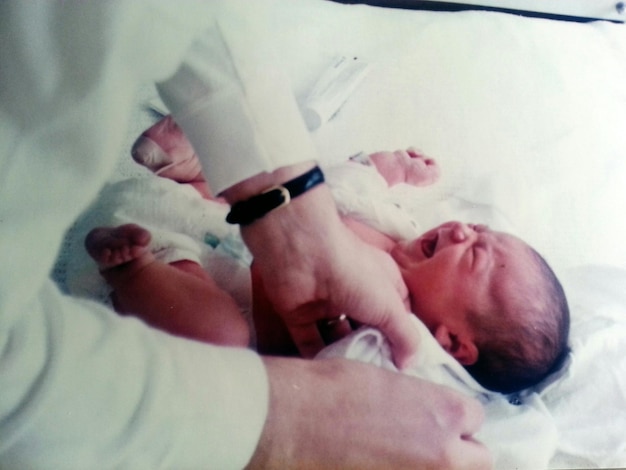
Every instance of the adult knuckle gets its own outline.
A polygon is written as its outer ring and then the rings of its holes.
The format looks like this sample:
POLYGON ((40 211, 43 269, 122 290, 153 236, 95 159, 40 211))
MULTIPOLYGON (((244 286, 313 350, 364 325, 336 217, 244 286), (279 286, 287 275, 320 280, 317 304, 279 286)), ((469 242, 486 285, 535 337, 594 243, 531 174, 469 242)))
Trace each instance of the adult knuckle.
POLYGON ((449 429, 459 427, 461 423, 465 422, 468 419, 470 412, 467 402, 455 396, 456 397, 449 397, 441 408, 442 414, 442 426, 449 429))

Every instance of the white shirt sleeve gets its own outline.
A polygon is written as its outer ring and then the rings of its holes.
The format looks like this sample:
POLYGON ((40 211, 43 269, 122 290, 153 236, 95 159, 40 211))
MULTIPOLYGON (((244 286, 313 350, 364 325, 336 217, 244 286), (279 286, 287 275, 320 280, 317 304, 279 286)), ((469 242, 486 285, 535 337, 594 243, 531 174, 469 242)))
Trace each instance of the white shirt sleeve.
POLYGON ((218 193, 235 183, 261 172, 308 160, 317 160, 318 156, 291 91, 292 87, 277 58, 264 38, 269 34, 265 29, 267 10, 265 2, 230 0, 228 9, 216 16, 214 25, 190 49, 182 65, 171 79, 159 85, 161 97, 191 142, 202 163, 205 176, 213 190, 218 193))
MULTIPOLYGON (((239 468, 245 465, 255 449, 267 412, 268 390, 267 377, 260 358, 250 351, 215 347, 174 338, 155 332, 133 319, 121 318, 101 306, 63 296, 48 278, 65 231, 94 198, 114 168, 128 126, 137 85, 145 81, 163 81, 174 73, 194 40, 206 34, 191 50, 191 56, 221 36, 237 66, 218 60, 210 75, 235 93, 207 93, 204 103, 215 103, 195 114, 217 129, 220 144, 206 151, 205 162, 228 184, 257 170, 311 157, 307 135, 278 127, 290 114, 281 115, 266 133, 264 92, 272 88, 276 94, 270 101, 290 103, 287 89, 265 85, 249 92, 247 81, 255 75, 253 64, 262 58, 243 47, 247 30, 234 28, 238 14, 232 14, 222 27, 215 12, 216 2, 154 2, 134 0, 113 2, 30 2, 0 1, 0 267, 0 468, 239 468), (229 151, 229 131, 237 125, 236 140, 242 142, 229 151), (233 120, 212 118, 215 111, 229 113, 233 120), (229 76, 235 69, 241 79, 232 87, 229 76), (299 145, 309 148, 294 157, 299 145)), ((177 109, 195 115, 186 105, 177 109)))

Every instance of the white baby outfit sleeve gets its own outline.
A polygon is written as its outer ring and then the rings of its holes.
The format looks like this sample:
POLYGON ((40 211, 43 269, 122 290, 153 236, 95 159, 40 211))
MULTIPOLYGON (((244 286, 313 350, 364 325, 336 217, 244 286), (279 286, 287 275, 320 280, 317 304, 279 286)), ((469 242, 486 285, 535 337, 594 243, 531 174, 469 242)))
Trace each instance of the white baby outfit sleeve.
POLYGON ((177 78, 165 85, 175 112, 182 116, 186 132, 193 128, 192 115, 204 120, 200 126, 210 126, 217 143, 201 153, 205 167, 210 166, 211 182, 217 189, 262 169, 291 162, 291 158, 311 158, 310 151, 293 152, 294 148, 313 148, 305 134, 283 142, 293 129, 274 132, 263 124, 265 92, 276 91, 271 100, 290 102, 285 87, 272 87, 269 78, 251 91, 246 88, 252 66, 264 57, 256 55, 245 30, 236 27, 240 13, 234 2, 125 1, 95 2, 28 2, 0 1, 0 313, 0 468, 242 468, 253 453, 267 414, 268 387, 266 374, 259 356, 247 350, 212 347, 167 336, 150 329, 134 319, 119 317, 100 305, 63 296, 48 278, 65 231, 94 198, 114 168, 127 127, 139 83, 164 81, 175 73, 193 41, 205 34, 191 49, 190 62, 214 64, 207 75, 196 77, 196 83, 220 83, 208 90, 200 110, 188 108, 176 97, 177 78), (228 54, 204 57, 196 55, 220 49, 228 54), (232 70, 238 71, 239 82, 231 84, 232 70), (233 132, 239 144, 231 148, 233 132), (225 113, 217 119, 213 112, 225 113))
MULTIPOLYGON (((364 165, 351 161, 347 161, 324 167, 326 182, 331 190, 339 211, 343 216, 348 216, 384 233, 397 240, 408 240, 416 238, 429 228, 422 223, 408 211, 400 206, 393 196, 393 192, 386 181, 373 165, 364 165)), ((424 206, 430 205, 428 201, 424 201, 423 192, 418 191, 411 199, 405 198, 414 207, 419 205, 424 206)))

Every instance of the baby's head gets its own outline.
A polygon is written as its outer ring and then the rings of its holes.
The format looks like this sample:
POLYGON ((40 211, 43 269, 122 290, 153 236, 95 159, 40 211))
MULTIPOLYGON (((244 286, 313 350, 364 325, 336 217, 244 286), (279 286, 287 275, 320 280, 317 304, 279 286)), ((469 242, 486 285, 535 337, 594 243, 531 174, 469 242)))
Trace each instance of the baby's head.
POLYGON ((391 252, 399 267, 410 294, 412 310, 422 320, 445 350, 463 364, 476 380, 488 389, 506 393, 510 393, 535 385, 560 366, 568 351, 569 311, 563 289, 551 269, 539 254, 518 238, 501 232, 492 231, 484 226, 449 222, 431 230, 415 240, 398 244, 391 252))

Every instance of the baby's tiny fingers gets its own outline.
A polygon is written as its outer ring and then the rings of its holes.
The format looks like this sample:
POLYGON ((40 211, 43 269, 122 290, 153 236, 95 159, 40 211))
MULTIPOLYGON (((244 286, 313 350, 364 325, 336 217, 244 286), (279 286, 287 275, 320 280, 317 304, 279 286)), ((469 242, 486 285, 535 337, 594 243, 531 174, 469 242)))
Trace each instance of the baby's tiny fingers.
POLYGON ((419 149, 415 147, 410 147, 405 151, 413 158, 417 158, 424 159, 426 158, 423 152, 419 149))

